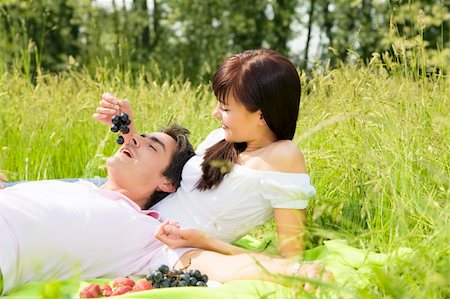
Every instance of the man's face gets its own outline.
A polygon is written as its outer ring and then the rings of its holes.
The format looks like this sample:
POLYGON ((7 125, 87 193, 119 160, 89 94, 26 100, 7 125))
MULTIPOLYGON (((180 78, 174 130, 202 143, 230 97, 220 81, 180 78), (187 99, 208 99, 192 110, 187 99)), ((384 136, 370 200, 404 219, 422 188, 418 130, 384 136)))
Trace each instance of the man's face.
POLYGON ((175 149, 176 143, 174 139, 165 133, 159 132, 131 136, 127 143, 123 144, 115 154, 107 160, 108 177, 124 188, 140 194, 152 194, 162 182, 167 181, 161 173, 166 169, 170 162, 175 149))

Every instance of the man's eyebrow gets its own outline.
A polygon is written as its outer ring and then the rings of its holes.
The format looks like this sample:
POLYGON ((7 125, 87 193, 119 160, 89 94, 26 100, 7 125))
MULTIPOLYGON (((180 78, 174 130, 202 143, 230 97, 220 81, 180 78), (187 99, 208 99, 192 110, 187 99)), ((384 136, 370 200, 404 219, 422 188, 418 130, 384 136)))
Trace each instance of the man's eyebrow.
POLYGON ((150 140, 155 142, 159 144, 162 148, 164 152, 166 151, 166 147, 164 143, 158 138, 156 136, 148 134, 141 134, 142 137, 150 139, 150 140))

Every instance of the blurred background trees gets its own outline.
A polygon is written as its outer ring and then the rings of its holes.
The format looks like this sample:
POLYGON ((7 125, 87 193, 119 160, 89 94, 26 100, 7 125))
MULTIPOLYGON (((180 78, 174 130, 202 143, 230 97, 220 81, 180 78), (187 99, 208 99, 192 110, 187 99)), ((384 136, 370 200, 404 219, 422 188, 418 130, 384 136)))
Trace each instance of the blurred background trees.
POLYGON ((388 0, 384 1, 360 0, 241 0, 56 0, 3 0, 0 4, 0 70, 18 67, 31 77, 39 71, 58 72, 83 68, 93 73, 97 67, 106 67, 133 73, 143 69, 158 73, 159 78, 168 79, 174 76, 197 82, 207 81, 220 63, 231 54, 254 48, 265 47, 275 49, 287 55, 300 67, 308 72, 318 66, 336 68, 341 63, 351 63, 357 61, 368 63, 376 57, 379 63, 402 64, 412 57, 418 71, 437 69, 446 73, 450 59, 450 0, 388 0))

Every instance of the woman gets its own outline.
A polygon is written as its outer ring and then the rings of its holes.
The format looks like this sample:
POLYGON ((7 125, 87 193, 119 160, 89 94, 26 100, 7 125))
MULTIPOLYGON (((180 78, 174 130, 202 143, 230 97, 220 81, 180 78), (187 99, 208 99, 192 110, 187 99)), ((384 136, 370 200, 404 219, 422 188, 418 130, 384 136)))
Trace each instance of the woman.
MULTIPOLYGON (((272 50, 261 49, 248 51, 228 58, 213 76, 212 85, 218 103, 213 114, 221 123, 221 128, 214 131, 199 145, 195 156, 188 161, 183 170, 181 185, 175 193, 170 195, 152 207, 161 213, 164 219, 177 219, 183 227, 198 228, 210 235, 226 242, 233 242, 249 232, 256 227, 274 218, 277 232, 279 254, 283 256, 298 256, 303 250, 303 240, 305 216, 305 210, 308 200, 315 192, 306 171, 305 161, 301 152, 292 140, 295 132, 299 109, 301 90, 299 75, 295 67, 287 58, 272 50)), ((104 94, 100 106, 92 117, 106 124, 111 124, 111 117, 122 112, 132 114, 131 108, 127 100, 120 100, 109 94, 104 94)), ((135 131, 134 126, 130 126, 131 132, 135 131)))

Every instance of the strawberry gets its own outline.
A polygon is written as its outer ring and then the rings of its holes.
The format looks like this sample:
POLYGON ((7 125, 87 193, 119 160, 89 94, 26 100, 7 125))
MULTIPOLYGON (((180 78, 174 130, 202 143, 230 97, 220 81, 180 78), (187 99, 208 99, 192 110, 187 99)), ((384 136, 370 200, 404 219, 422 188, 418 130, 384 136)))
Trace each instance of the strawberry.
POLYGON ((124 285, 117 287, 112 293, 111 296, 115 296, 122 295, 129 292, 133 290, 134 289, 130 286, 124 285))
POLYGON ((140 280, 142 281, 138 281, 133 288, 133 292, 144 291, 144 290, 148 290, 152 289, 152 284, 149 282, 145 280, 140 280))
POLYGON ((111 296, 112 292, 112 288, 108 285, 102 285, 101 287, 100 285, 101 294, 102 296, 107 297, 111 296))
POLYGON ((115 289, 121 286, 128 286, 132 288, 134 287, 135 283, 132 279, 123 277, 119 277, 115 279, 113 283, 113 289, 115 289))
POLYGON ((100 287, 98 284, 92 283, 82 289, 79 294, 80 298, 99 298, 100 296, 100 287))

